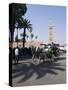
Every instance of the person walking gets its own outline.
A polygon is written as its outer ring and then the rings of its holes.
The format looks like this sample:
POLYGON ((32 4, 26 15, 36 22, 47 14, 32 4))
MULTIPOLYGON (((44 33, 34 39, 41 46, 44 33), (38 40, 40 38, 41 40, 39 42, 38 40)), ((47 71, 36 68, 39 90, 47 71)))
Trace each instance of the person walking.
POLYGON ((15 49, 15 63, 18 64, 19 58, 19 48, 17 46, 15 49))

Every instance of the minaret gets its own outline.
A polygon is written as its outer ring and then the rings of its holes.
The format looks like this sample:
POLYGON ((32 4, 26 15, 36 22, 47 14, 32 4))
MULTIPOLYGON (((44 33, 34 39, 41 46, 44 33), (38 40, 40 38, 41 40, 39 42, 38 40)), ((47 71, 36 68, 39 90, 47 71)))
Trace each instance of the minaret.
POLYGON ((54 29, 52 23, 53 22, 49 22, 48 29, 48 43, 51 44, 49 43, 54 42, 54 30, 53 32, 54 29))

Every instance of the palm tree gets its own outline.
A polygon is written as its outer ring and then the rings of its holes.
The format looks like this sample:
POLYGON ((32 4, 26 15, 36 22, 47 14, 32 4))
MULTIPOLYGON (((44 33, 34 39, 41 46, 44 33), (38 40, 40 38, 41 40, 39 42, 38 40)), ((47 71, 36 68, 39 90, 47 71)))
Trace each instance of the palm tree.
POLYGON ((27 41, 29 37, 27 34, 26 38, 27 36, 27 41))
POLYGON ((16 23, 15 27, 17 30, 17 34, 16 38, 17 46, 18 48, 18 31, 19 25, 20 24, 16 23))
POLYGON ((16 34, 15 41, 16 42, 18 42, 18 36, 16 34))
POLYGON ((31 36, 31 42, 34 36, 34 34, 32 32, 30 36, 31 36))
POLYGON ((27 8, 25 4, 21 4, 13 3, 9 5, 9 27, 11 38, 11 44, 12 44, 14 36, 15 24, 18 23, 20 18, 22 18, 23 15, 24 17, 25 12, 26 14, 27 8))
POLYGON ((17 29, 17 48, 18 46, 18 27, 17 29))
POLYGON ((32 24, 30 24, 30 21, 26 19, 21 19, 19 23, 19 27, 24 29, 23 34, 23 40, 22 38, 23 46, 24 49, 25 45, 25 41, 26 33, 26 29, 28 29, 31 33, 32 29, 32 24))
POLYGON ((38 37, 36 35, 35 37, 36 41, 38 37))
MULTIPOLYGON (((26 34, 25 36, 27 39, 28 41, 29 36, 26 34)), ((22 38, 23 40, 23 33, 20 34, 20 35, 22 38)))

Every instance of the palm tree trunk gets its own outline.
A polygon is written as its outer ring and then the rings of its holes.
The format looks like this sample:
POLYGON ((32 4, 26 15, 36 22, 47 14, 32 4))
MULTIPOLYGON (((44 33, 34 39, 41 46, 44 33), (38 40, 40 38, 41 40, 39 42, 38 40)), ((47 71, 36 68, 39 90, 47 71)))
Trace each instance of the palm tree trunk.
POLYGON ((13 39, 14 33, 12 32, 10 33, 11 39, 10 37, 10 42, 13 43, 13 39))
POLYGON ((25 40, 26 32, 26 28, 24 28, 23 39, 23 49, 25 46, 25 40))
POLYGON ((18 46, 18 27, 17 29, 17 48, 18 46))

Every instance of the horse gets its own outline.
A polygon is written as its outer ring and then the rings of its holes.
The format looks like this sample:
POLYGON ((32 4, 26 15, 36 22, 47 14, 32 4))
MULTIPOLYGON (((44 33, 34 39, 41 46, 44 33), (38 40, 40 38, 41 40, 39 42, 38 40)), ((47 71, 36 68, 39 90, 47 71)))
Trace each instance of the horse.
POLYGON ((36 62, 40 63, 41 61, 42 59, 44 63, 46 61, 53 62, 56 55, 57 57, 58 54, 58 49, 57 48, 53 50, 50 46, 49 48, 35 48, 34 51, 32 49, 33 54, 32 55, 32 59, 35 63, 36 62))

